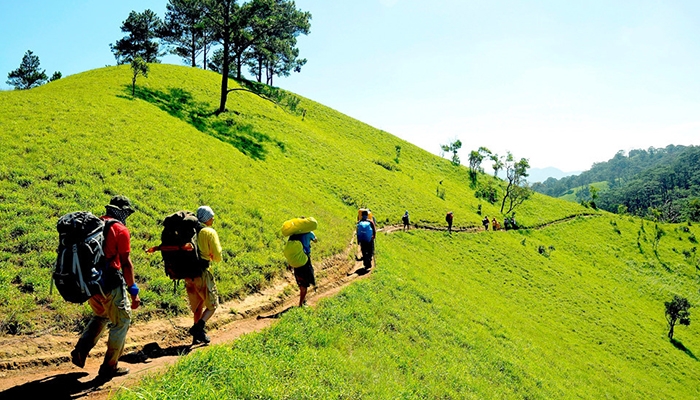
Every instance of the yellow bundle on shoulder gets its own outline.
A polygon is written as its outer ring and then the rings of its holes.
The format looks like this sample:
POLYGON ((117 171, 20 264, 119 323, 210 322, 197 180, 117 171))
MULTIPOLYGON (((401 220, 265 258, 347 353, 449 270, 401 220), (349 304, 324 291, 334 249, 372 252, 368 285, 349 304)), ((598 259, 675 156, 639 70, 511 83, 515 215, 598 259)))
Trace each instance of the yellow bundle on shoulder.
POLYGON ((294 218, 284 222, 281 231, 284 236, 290 236, 296 234, 301 234, 311 232, 317 228, 318 224, 315 218, 310 217, 294 218))

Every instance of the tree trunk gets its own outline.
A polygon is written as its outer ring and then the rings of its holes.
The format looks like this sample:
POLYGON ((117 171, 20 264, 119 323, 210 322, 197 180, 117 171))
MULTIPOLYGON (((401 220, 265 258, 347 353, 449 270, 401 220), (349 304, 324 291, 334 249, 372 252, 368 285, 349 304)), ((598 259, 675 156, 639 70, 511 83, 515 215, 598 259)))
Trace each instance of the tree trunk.
POLYGON ((226 109, 226 105, 228 90, 229 61, 229 45, 228 32, 225 32, 223 47, 224 47, 223 52, 222 79, 221 90, 220 105, 217 114, 223 113, 226 109))
POLYGON ((503 210, 505 206, 506 199, 509 197, 512 184, 510 182, 507 187, 503 198, 501 207, 500 212, 503 213, 503 210))
POLYGON ((674 331, 675 321, 669 323, 670 327, 670 329, 668 335, 668 336, 670 340, 673 339, 674 331))
POLYGON ((196 67, 196 41, 195 34, 196 33, 192 32, 191 37, 192 37, 191 46, 190 53, 191 51, 191 65, 192 67, 196 67))

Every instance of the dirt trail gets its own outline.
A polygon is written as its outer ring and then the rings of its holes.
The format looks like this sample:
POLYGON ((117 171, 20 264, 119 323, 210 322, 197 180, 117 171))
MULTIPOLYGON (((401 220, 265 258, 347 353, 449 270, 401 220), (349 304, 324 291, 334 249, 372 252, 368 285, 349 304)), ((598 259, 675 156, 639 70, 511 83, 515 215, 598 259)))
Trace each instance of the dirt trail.
MULTIPOLYGON (((100 381, 96 376, 106 348, 106 334, 91 352, 83 370, 71 364, 69 355, 79 336, 75 333, 47 331, 35 335, 18 337, 8 336, 0 338, 0 399, 32 399, 50 392, 52 397, 59 399, 71 399, 78 398, 99 399, 108 398, 118 387, 135 385, 144 375, 173 363, 182 355, 197 350, 204 346, 191 346, 191 337, 187 331, 192 324, 191 316, 134 323, 130 328, 125 349, 119 365, 129 367, 130 373, 107 382, 100 381)), ((274 323, 281 314, 298 304, 298 290, 291 271, 285 277, 262 291, 251 295, 244 299, 221 304, 219 308, 208 324, 209 335, 213 344, 229 342, 245 334, 258 331, 274 323)), ((318 283, 315 289, 310 289, 307 295, 307 303, 313 307, 321 299, 332 296, 352 282, 368 276, 361 263, 355 260, 357 246, 351 242, 343 253, 314 263, 318 283)))
MULTIPOLYGON (((123 377, 118 377, 108 382, 98 381, 97 374, 106 346, 106 334, 91 352, 83 370, 71 364, 69 355, 79 336, 75 333, 47 331, 35 335, 15 337, 10 336, 0 337, 0 399, 32 399, 50 392, 55 399, 72 399, 76 398, 105 399, 117 389, 134 385, 144 376, 173 363, 182 355, 197 350, 203 346, 191 346, 191 337, 187 332, 192 323, 191 316, 187 315, 177 318, 138 322, 130 328, 125 349, 119 365, 129 367, 131 372, 123 377)), ((269 287, 244 299, 221 304, 219 308, 208 324, 209 335, 213 344, 229 342, 245 334, 262 330, 276 321, 281 314, 298 304, 298 291, 291 272, 269 287)), ((368 275, 361 262, 356 261, 357 247, 352 241, 342 253, 314 263, 318 285, 315 290, 310 290, 307 296, 308 305, 313 306, 321 299, 332 296, 351 283, 368 275)), ((446 231, 446 227, 417 224, 412 224, 411 229, 446 231)), ((379 232, 390 233, 403 230, 403 225, 390 225, 382 228, 379 232)), ((479 227, 453 228, 453 232, 473 233, 484 229, 479 227)), ((571 220, 574 216, 554 223, 571 220)))

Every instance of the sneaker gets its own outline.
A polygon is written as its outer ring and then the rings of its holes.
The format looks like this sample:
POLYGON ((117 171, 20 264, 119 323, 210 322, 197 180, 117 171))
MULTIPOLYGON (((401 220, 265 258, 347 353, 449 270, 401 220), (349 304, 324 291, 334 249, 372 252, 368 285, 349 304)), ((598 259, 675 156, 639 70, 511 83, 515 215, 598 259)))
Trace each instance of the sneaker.
POLYGON ((86 357, 81 354, 77 349, 75 349, 70 353, 71 355, 71 362, 75 365, 81 368, 84 368, 86 359, 86 357))
POLYGON ((130 371, 128 368, 122 367, 113 368, 102 365, 99 370, 98 375, 100 378, 107 379, 111 379, 119 376, 123 376, 129 373, 130 371))

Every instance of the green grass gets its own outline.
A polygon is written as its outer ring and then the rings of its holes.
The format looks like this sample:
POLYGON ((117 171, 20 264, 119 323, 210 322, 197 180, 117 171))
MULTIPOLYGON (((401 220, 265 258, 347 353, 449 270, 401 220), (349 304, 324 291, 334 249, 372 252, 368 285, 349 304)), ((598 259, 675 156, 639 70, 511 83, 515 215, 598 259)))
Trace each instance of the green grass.
POLYGON ((668 340, 663 302, 678 294, 689 298, 692 304, 699 304, 697 261, 683 254, 697 245, 688 238, 699 233, 698 227, 664 226, 667 234, 654 252, 649 234, 641 233, 641 220, 608 216, 577 219, 538 230, 451 235, 416 231, 379 236, 378 268, 369 279, 357 282, 313 309, 293 309, 279 323, 261 333, 248 335, 232 344, 215 346, 183 358, 164 375, 148 377, 139 387, 120 392, 116 398, 287 399, 334 399, 591 398, 640 399, 659 398, 696 399, 700 394, 697 372, 700 353, 700 329, 697 323, 677 329, 674 343, 668 340))
MULTIPOLYGON (((284 271, 280 225, 288 218, 308 214, 318 219, 316 258, 339 253, 351 239, 357 207, 369 206, 380 223, 397 223, 406 208, 415 222, 443 223, 446 211, 455 212, 455 227, 479 225, 478 206, 482 205, 484 215, 499 216, 498 207, 476 199, 464 167, 457 167, 406 142, 300 96, 294 113, 248 92, 238 91, 229 94, 228 112, 217 117, 213 113, 218 104, 220 76, 213 72, 178 66, 154 64, 147 78, 138 78, 136 97, 131 96, 129 66, 108 67, 66 77, 32 90, 0 92, 0 286, 0 333, 27 334, 50 328, 78 330, 88 312, 87 307, 66 304, 55 291, 49 294, 50 275, 57 245, 56 221, 62 214, 85 209, 101 215, 112 194, 126 194, 139 210, 127 221, 132 234, 132 254, 144 304, 134 316, 139 320, 187 312, 185 294, 173 295, 158 255, 148 257, 142 250, 159 243, 160 223, 166 214, 208 203, 217 213, 216 225, 225 253, 223 262, 212 267, 223 302, 257 291, 284 271), (444 200, 435 194, 440 180, 445 191, 444 200), (398 164, 395 160, 397 144, 402 148, 398 164)), ((517 210, 519 224, 536 225, 586 211, 578 205, 538 195, 517 210)))

